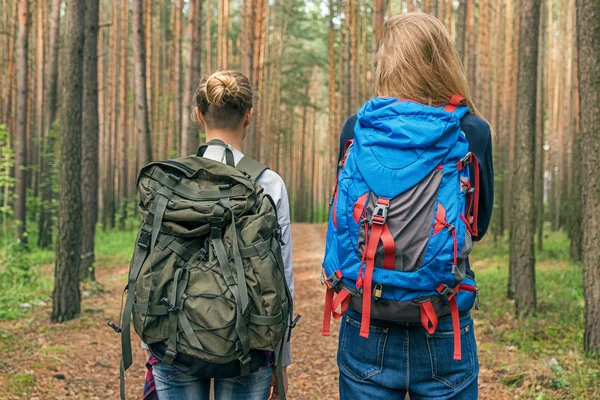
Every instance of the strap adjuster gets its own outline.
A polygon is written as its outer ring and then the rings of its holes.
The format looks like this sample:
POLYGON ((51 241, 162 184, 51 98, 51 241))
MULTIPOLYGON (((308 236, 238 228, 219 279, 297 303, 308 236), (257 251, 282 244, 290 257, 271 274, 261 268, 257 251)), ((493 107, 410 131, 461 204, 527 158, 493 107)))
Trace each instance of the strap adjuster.
POLYGON ((177 307, 173 304, 172 304, 168 298, 164 297, 159 301, 167 308, 168 313, 169 312, 172 312, 177 310, 177 307))
POLYGON ((380 225, 384 225, 387 219, 389 208, 389 200, 383 200, 379 199, 376 204, 371 220, 372 223, 380 225))
POLYGON ((342 278, 341 271, 338 270, 325 279, 325 284, 328 288, 329 289, 336 287, 341 280, 342 278))
POLYGON ((251 360, 251 359, 250 355, 246 355, 239 358, 239 359, 241 366, 246 366, 250 364, 251 360))
POLYGON ((440 295, 446 300, 448 301, 452 299, 456 294, 453 289, 444 284, 441 284, 438 288, 437 290, 440 295))
POLYGON ((151 243, 151 230, 148 230, 144 228, 146 227, 142 227, 138 241, 138 245, 142 248, 144 249, 148 249, 151 243))

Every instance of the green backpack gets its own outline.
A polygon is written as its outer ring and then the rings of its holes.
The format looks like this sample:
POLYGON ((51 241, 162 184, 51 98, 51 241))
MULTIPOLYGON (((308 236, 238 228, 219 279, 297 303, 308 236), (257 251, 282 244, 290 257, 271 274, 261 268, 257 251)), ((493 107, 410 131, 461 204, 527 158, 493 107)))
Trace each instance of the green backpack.
POLYGON ((235 166, 232 152, 222 141, 212 141, 200 147, 197 155, 152 163, 142 169, 137 182, 142 223, 130 265, 127 293, 121 328, 109 323, 118 332, 122 331, 121 398, 124 398, 124 373, 132 364, 130 333, 131 319, 137 333, 158 360, 187 374, 204 378, 224 378, 247 375, 264 365, 265 350, 279 353, 276 372, 281 381, 282 348, 297 320, 292 321, 293 303, 285 278, 276 206, 255 180, 268 168, 246 156, 235 166), (225 146, 227 164, 201 157, 209 145, 225 146))

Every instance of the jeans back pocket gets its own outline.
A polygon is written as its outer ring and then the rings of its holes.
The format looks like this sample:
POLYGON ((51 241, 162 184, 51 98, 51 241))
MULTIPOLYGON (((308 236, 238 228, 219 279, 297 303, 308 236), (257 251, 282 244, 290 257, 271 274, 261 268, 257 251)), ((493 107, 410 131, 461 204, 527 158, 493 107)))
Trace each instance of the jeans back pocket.
POLYGON ((369 338, 364 338, 360 336, 360 322, 355 320, 349 316, 345 316, 342 325, 340 336, 340 343, 338 353, 338 366, 346 372, 358 380, 365 380, 380 373, 383 368, 384 354, 388 336, 388 329, 371 325, 369 331, 369 338))
POLYGON ((475 342, 472 322, 460 329, 461 342, 462 360, 453 360, 454 348, 454 334, 451 330, 447 331, 438 329, 434 334, 427 334, 427 342, 429 350, 432 370, 432 378, 441 382, 451 388, 457 388, 469 381, 476 372, 477 367, 475 342))

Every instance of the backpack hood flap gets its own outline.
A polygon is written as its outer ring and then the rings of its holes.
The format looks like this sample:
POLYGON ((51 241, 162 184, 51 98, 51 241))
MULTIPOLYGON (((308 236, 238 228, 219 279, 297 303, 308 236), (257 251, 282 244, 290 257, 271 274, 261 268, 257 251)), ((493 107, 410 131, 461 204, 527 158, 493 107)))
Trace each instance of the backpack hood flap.
POLYGON ((467 152, 468 144, 460 129, 460 117, 469 110, 465 107, 461 107, 452 114, 440 108, 427 106, 408 100, 399 100, 395 98, 374 98, 366 103, 358 112, 355 129, 355 161, 361 174, 375 194, 392 198, 414 186, 445 161, 455 156, 459 158, 467 152))

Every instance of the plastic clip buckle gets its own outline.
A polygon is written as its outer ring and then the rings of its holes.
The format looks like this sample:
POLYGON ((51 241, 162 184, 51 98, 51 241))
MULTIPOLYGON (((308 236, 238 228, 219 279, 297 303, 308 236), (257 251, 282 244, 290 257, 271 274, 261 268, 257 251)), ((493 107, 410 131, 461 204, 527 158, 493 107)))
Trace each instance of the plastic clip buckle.
POLYGON ((437 290, 438 292, 444 299, 448 301, 454 297, 456 293, 449 287, 447 285, 443 284, 439 286, 437 290))
POLYGON ((138 241, 138 245, 142 248, 144 249, 148 249, 150 245, 151 241, 151 231, 146 229, 142 228, 138 241))
POLYGON ((375 207, 371 221, 373 223, 381 225, 384 225, 387 219, 389 207, 389 203, 387 204, 382 204, 378 202, 375 207))
POLYGON ((169 301, 169 299, 165 297, 163 297, 160 301, 167 309, 168 312, 172 312, 177 310, 177 307, 169 301))

